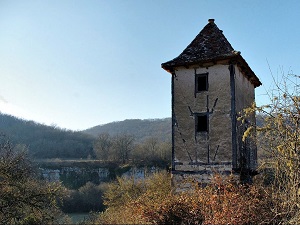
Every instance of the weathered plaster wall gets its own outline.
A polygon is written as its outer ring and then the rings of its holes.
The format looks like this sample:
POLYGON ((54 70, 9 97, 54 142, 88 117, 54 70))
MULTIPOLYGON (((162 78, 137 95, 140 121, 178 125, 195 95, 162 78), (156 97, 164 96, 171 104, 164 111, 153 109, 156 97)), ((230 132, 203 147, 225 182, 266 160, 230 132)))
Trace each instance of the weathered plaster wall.
POLYGON ((205 169, 209 169, 207 165, 202 165, 205 163, 220 163, 226 161, 231 162, 232 153, 231 152, 231 120, 230 113, 231 107, 230 76, 228 65, 217 64, 213 66, 201 68, 202 67, 190 68, 188 69, 183 67, 177 68, 176 75, 174 82, 174 112, 177 123, 174 130, 174 148, 176 165, 174 170, 197 171, 205 169), (205 113, 209 109, 209 132, 195 133, 195 120, 189 109, 194 113, 205 113), (204 91, 195 95, 195 71, 199 74, 208 72, 208 91, 204 91), (197 161, 199 165, 195 165, 197 161))
MULTIPOLYGON (((208 171, 207 173, 203 174, 172 174, 172 183, 173 191, 175 192, 179 192, 192 189, 196 187, 199 187, 199 184, 203 184, 205 185, 211 182, 214 176, 214 171, 208 171)), ((239 174, 231 174, 229 171, 227 167, 218 167, 218 175, 220 175, 224 178, 229 176, 233 176, 230 178, 238 181, 239 179, 239 174)))
MULTIPOLYGON (((248 119, 248 124, 243 124, 238 120, 237 126, 238 158, 238 162, 244 161, 241 158, 244 153, 245 159, 247 163, 247 168, 255 170, 257 163, 257 153, 256 145, 254 140, 250 138, 243 142, 242 139, 243 134, 247 127, 255 124, 255 113, 248 119)), ((236 100, 236 109, 237 113, 241 113, 244 109, 250 107, 255 100, 255 90, 254 86, 244 75, 236 65, 235 68, 235 78, 236 100)))
POLYGON ((254 86, 243 74, 236 65, 235 67, 235 79, 236 99, 236 108, 237 112, 241 112, 244 108, 250 107, 254 100, 255 99, 254 86))

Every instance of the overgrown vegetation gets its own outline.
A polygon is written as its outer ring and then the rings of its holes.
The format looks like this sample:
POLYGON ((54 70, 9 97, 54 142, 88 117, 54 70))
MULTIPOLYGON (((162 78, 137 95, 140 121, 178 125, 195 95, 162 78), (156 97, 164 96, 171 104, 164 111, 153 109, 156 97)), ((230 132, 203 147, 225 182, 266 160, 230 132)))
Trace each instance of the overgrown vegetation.
MULTIPOLYGON (((254 105, 243 112, 240 119, 245 120, 257 111, 259 119, 257 124, 249 125, 244 137, 252 136, 257 142, 259 151, 264 158, 260 163, 260 174, 256 176, 252 185, 241 184, 233 176, 225 177, 215 174, 211 183, 204 187, 200 187, 195 181, 192 188, 184 192, 174 193, 171 189, 171 176, 167 172, 157 173, 145 179, 125 178, 117 178, 114 182, 104 185, 97 185, 90 182, 76 190, 65 191, 59 184, 46 182, 37 180, 29 160, 24 150, 24 145, 13 145, 1 136, 0 155, 0 220, 2 224, 33 224, 54 222, 59 214, 57 200, 63 197, 64 201, 63 211, 83 209, 97 211, 103 210, 103 203, 107 208, 103 213, 94 213, 87 223, 92 224, 242 224, 300 224, 300 103, 298 80, 300 76, 290 75, 286 76, 282 75, 283 79, 276 83, 274 91, 270 94, 271 104, 259 107, 254 105), (100 199, 103 194, 104 202, 100 199)), ((170 145, 155 138, 150 138, 139 144, 134 144, 134 137, 127 135, 112 136, 108 134, 101 134, 94 143, 95 156, 104 161, 111 162, 139 164, 155 163, 159 162, 166 163, 170 157, 170 145)))
POLYGON ((240 184, 230 177, 222 177, 216 174, 211 184, 203 188, 195 184, 194 188, 180 193, 175 193, 171 192, 171 178, 169 173, 158 173, 144 180, 124 179, 120 178, 114 183, 110 184, 108 191, 104 193, 105 203, 108 207, 107 210, 99 215, 95 214, 88 223, 101 224, 240 224, 257 224, 278 222, 278 218, 274 221, 275 216, 274 212, 270 211, 270 207, 273 203, 270 193, 270 189, 259 185, 251 185, 249 186, 240 184))
POLYGON ((102 195, 106 189, 106 183, 103 183, 99 185, 89 182, 88 182, 83 186, 81 187, 77 190, 67 190, 65 195, 62 200, 60 207, 64 213, 80 213, 85 212, 87 213, 92 211, 96 212, 100 212, 104 210, 105 208, 103 201, 102 195))
POLYGON ((57 218, 61 215, 56 203, 59 201, 63 194, 63 187, 58 183, 49 183, 44 181, 38 180, 35 174, 31 163, 26 154, 25 149, 18 145, 14 146, 12 144, 5 136, 1 135, 0 138, 0 224, 43 224, 56 223, 58 222, 57 218))
POLYGON ((154 177, 142 181, 118 179, 105 194, 105 203, 108 207, 105 212, 94 216, 90 222, 95 223, 118 224, 123 223, 164 224, 293 224, 300 224, 300 151, 300 101, 298 80, 300 76, 290 75, 286 76, 282 75, 282 80, 276 83, 275 89, 270 95, 272 103, 260 107, 254 106, 245 110, 240 120, 246 120, 248 116, 253 116, 253 112, 257 112, 260 119, 258 125, 250 124, 246 130, 244 138, 251 136, 256 140, 263 159, 260 163, 260 173, 254 180, 253 184, 249 185, 242 184, 229 177, 223 177, 216 174, 210 184, 202 188, 195 183, 194 188, 178 193, 171 192, 170 179, 167 174, 158 174, 154 177))
MULTIPOLYGON (((274 203, 270 209, 275 216, 284 218, 283 223, 296 224, 300 223, 300 171, 300 106, 299 87, 298 83, 300 77, 292 74, 286 75, 282 72, 280 81, 274 79, 275 87, 270 93, 271 103, 260 107, 254 106, 244 111, 244 117, 246 117, 254 111, 258 112, 263 121, 262 126, 253 127, 249 127, 250 130, 254 128, 258 131, 257 138, 258 146, 264 158, 261 165, 261 170, 267 171, 265 181, 271 184, 272 191, 271 192, 274 203)), ((245 135, 251 135, 251 132, 246 132, 245 135)))

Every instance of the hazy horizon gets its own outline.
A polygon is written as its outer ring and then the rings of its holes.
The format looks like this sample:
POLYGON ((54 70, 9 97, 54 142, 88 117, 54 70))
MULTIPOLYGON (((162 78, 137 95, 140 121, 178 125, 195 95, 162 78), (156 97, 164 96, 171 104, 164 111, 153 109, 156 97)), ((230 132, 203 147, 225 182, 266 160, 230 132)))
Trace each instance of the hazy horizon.
POLYGON ((147 121, 156 120, 163 120, 171 118, 172 117, 156 118, 148 118, 144 119, 136 118, 128 119, 118 120, 114 120, 106 123, 100 124, 96 124, 90 127, 85 128, 81 130, 75 130, 69 129, 62 127, 61 127, 57 124, 47 124, 43 123, 33 120, 29 120, 25 118, 23 118, 10 114, 4 113, 0 111, 0 114, 11 116, 21 120, 28 121, 32 121, 34 122, 42 125, 55 127, 61 129, 65 129, 73 131, 82 131, 99 126, 103 126, 108 124, 122 122, 128 120, 149 120, 147 121))
POLYGON ((86 1, 78 0, 50 0, 40 1, 2 0, 0 4, 0 111, 19 117, 48 125, 55 124, 59 127, 74 130, 83 130, 95 125, 128 119, 166 118, 171 116, 171 75, 161 68, 161 64, 178 56, 190 43, 208 22, 208 19, 213 18, 235 50, 240 51, 243 57, 264 85, 256 89, 256 101, 259 106, 269 101, 266 92, 272 88, 273 76, 280 81, 282 73, 300 74, 300 66, 298 61, 300 53, 300 35, 298 23, 300 16, 300 2, 293 0, 285 2, 275 1, 271 2, 253 1, 202 1, 160 0, 146 1, 130 0, 126 1, 118 0, 113 1, 95 0, 86 1))

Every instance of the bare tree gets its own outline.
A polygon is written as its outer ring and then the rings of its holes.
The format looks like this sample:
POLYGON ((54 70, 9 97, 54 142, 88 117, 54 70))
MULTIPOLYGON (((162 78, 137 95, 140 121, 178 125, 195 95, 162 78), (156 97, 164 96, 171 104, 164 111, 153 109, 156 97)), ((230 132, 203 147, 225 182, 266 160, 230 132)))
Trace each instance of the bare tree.
POLYGON ((57 183, 49 183, 36 179, 33 171, 31 162, 29 160, 25 151, 19 146, 17 150, 5 136, 0 135, 0 220, 0 224, 47 224, 57 222, 55 216, 59 212, 57 206, 57 201, 61 196, 62 187, 57 183))
POLYGON ((159 148, 159 143, 157 139, 158 138, 151 137, 147 139, 146 139, 143 145, 145 152, 146 152, 151 155, 154 156, 156 156, 158 154, 159 148))
POLYGON ((129 161, 130 152, 132 151, 134 144, 134 137, 131 135, 125 134, 121 134, 123 135, 118 135, 114 137, 113 144, 113 146, 115 153, 116 158, 124 164, 129 161))
POLYGON ((101 134, 100 134, 94 143, 94 150, 98 159, 100 159, 106 161, 110 159, 112 159, 111 158, 110 154, 112 153, 111 150, 112 144, 112 140, 111 136, 107 133, 103 133, 101 134))
POLYGON ((275 86, 273 90, 269 92, 271 103, 260 107, 253 105, 253 107, 245 110, 244 115, 251 115, 255 110, 259 113, 261 121, 261 126, 253 127, 249 127, 243 136, 251 136, 251 131, 256 129, 258 133, 257 138, 259 150, 264 152, 265 157, 262 161, 261 167, 266 171, 272 171, 268 174, 268 180, 272 185, 272 194, 274 202, 272 209, 278 217, 284 218, 283 223, 292 224, 300 224, 300 216, 299 212, 300 208, 300 92, 299 79, 300 77, 292 74, 286 75, 283 73, 279 81, 274 79, 275 86))

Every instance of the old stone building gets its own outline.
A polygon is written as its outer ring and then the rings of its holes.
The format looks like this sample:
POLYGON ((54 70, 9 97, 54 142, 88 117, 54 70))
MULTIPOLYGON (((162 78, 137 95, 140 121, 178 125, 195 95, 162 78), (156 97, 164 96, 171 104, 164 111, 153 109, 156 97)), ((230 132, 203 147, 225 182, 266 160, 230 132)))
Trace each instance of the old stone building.
POLYGON ((239 52, 235 51, 222 32, 217 26, 213 19, 209 19, 208 23, 180 55, 172 60, 162 64, 162 68, 172 74, 172 166, 173 182, 180 182, 190 176, 200 182, 208 182, 214 170, 225 174, 235 173, 248 176, 256 172, 257 160, 257 151, 255 142, 247 140, 242 142, 242 136, 248 124, 255 125, 255 115, 243 124, 237 120, 238 113, 253 103, 255 98, 254 89, 262 84, 239 52))

